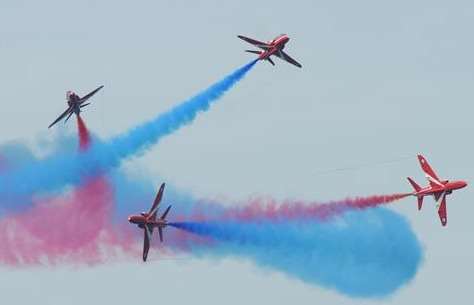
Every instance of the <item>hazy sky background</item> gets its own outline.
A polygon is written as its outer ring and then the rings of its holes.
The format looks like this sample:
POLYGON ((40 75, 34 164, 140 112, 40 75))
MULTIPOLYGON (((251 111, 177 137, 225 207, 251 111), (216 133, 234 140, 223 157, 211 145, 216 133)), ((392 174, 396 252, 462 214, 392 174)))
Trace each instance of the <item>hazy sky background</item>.
MULTIPOLYGON (((91 130, 104 138, 117 134, 166 110, 253 58, 242 51, 250 46, 236 38, 237 33, 268 41, 280 33, 287 33, 291 38, 286 51, 303 64, 302 70, 275 59, 277 67, 262 62, 209 112, 202 115, 190 126, 165 139, 144 156, 127 162, 126 167, 145 169, 158 184, 159 175, 183 190, 188 190, 198 197, 216 197, 239 200, 254 194, 267 194, 279 199, 292 198, 323 201, 351 196, 410 191, 405 177, 409 175, 424 183, 416 158, 416 153, 423 152, 442 178, 463 178, 472 182, 474 146, 471 142, 474 69, 472 34, 474 26, 474 6, 471 1, 102 1, 24 1, 0 0, 0 102, 2 106, 0 121, 0 142, 46 139, 63 127, 48 131, 47 126, 65 108, 65 90, 73 89, 82 95, 101 84, 106 85, 84 115, 91 130)), ((380 301, 353 299, 287 277, 282 273, 265 271, 248 261, 228 259, 222 261, 186 259, 182 260, 153 260, 148 263, 117 263, 91 268, 0 268, 0 298, 10 304, 39 303, 43 304, 136 303, 144 298, 148 302, 230 304, 374 304, 380 301)), ((409 219, 425 250, 425 260, 414 281, 381 303, 388 304, 448 304, 471 304, 474 249, 472 241, 474 207, 472 185, 448 198, 448 227, 442 229, 432 200, 427 197, 423 212, 417 212, 415 198, 408 198, 392 207, 409 219)), ((67 126, 73 132, 74 123, 67 126)))

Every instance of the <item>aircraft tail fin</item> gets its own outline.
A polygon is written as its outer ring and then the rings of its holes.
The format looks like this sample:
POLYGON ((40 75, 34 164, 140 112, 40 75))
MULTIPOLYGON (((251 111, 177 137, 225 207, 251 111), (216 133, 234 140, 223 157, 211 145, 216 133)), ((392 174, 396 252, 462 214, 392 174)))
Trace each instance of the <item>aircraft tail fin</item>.
MULTIPOLYGON (((410 184, 411 184, 415 191, 415 193, 420 191, 421 189, 421 188, 414 180, 409 177, 407 177, 408 180, 410 184)), ((421 210, 423 202, 423 196, 417 196, 418 210, 421 210)))
MULTIPOLYGON (((263 51, 251 50, 244 50, 247 52, 259 55, 262 55, 263 51)), ((269 57, 265 58, 265 60, 266 60, 271 64, 274 66, 275 66, 275 64, 271 58, 269 57)))

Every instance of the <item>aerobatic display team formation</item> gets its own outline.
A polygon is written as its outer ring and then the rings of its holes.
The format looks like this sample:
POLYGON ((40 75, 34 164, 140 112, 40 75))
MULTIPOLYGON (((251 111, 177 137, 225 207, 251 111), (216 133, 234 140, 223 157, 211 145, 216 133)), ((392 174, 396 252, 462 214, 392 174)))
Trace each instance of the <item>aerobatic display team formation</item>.
POLYGON ((355 197, 328 202, 276 201, 268 198, 251 200, 231 206, 214 201, 197 199, 163 183, 155 193, 156 187, 128 176, 119 166, 128 158, 142 155, 164 137, 193 122, 198 114, 206 112, 253 69, 258 61, 267 61, 273 66, 275 57, 299 68, 301 64, 284 51, 290 38, 283 34, 268 42, 264 42, 243 36, 237 36, 260 50, 245 50, 258 55, 257 59, 237 69, 200 92, 147 122, 142 123, 110 139, 100 139, 89 132, 80 111, 101 96, 103 85, 82 96, 68 90, 66 94, 67 108, 48 127, 61 128, 74 114, 77 121, 77 140, 64 134, 55 141, 53 151, 41 158, 37 157, 21 142, 0 146, 0 263, 13 267, 43 265, 95 265, 111 261, 148 260, 160 261, 160 257, 175 255, 244 258, 263 268, 277 271, 309 284, 331 289, 345 295, 364 298, 389 296, 413 279, 423 259, 423 248, 405 218, 384 206, 409 197, 422 209, 425 197, 433 197, 442 227, 448 224, 447 197, 457 190, 466 187, 467 182, 446 180, 437 175, 424 156, 418 154, 418 162, 428 181, 427 186, 422 186, 408 177, 409 192, 355 197), (148 210, 144 212, 137 211, 137 206, 148 210), (71 149, 71 143, 79 143, 71 149))

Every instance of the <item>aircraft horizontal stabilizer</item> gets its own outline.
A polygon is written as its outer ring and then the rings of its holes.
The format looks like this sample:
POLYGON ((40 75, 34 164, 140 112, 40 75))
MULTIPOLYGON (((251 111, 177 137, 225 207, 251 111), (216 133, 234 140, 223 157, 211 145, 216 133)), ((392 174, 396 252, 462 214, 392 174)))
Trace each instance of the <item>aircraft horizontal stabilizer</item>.
POLYGON ((169 205, 167 209, 165 211, 161 217, 162 220, 165 220, 166 217, 171 208, 171 205, 169 205))
POLYGON ((417 196, 418 202, 418 210, 421 210, 423 202, 423 198, 424 198, 423 196, 419 196, 418 198, 417 196))
POLYGON ((261 51, 251 50, 244 50, 247 52, 260 55, 261 53, 261 51))
POLYGON ((420 192, 421 188, 414 180, 409 177, 407 177, 407 178, 409 182, 417 193, 419 190, 420 192))

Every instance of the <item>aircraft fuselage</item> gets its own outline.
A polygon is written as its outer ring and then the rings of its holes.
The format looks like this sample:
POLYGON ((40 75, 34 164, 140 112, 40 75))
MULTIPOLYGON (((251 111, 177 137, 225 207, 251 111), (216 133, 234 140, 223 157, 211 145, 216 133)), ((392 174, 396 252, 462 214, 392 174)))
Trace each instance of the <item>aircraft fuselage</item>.
POLYGON ((267 50, 262 52, 260 56, 259 55, 259 59, 263 60, 267 59, 272 55, 277 52, 284 49, 285 45, 289 41, 289 37, 286 35, 281 35, 270 42, 268 43, 272 46, 267 50))
POLYGON ((75 93, 71 91, 68 91, 66 94, 67 104, 77 116, 80 112, 81 114, 81 103, 80 105, 81 98, 75 93))
POLYGON ((467 182, 460 180, 456 180, 458 181, 443 181, 443 185, 438 187, 433 187, 429 186, 421 189, 418 191, 413 192, 413 195, 418 197, 422 196, 426 196, 435 195, 441 193, 451 194, 454 190, 456 190, 461 189, 467 186, 467 182))
POLYGON ((133 215, 128 218, 128 222, 135 224, 140 228, 144 228, 145 224, 147 226, 158 227, 162 227, 162 228, 167 226, 167 221, 159 218, 154 220, 152 219, 147 219, 148 215, 145 213, 140 214, 142 215, 133 215))
POLYGON ((80 100, 80 98, 75 92, 71 91, 67 91, 66 96, 66 100, 67 98, 68 102, 75 102, 80 100))

